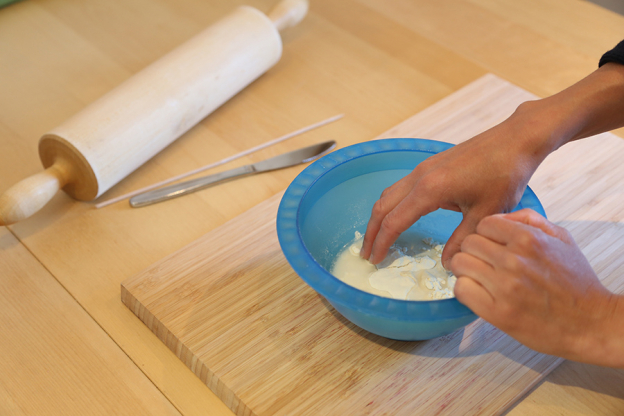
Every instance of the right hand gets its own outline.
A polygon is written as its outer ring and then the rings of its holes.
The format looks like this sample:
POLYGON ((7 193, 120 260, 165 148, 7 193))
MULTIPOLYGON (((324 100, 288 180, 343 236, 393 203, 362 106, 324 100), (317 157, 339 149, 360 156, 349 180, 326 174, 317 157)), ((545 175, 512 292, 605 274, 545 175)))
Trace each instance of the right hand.
POLYGON ((587 363, 624 368, 622 349, 624 342, 624 296, 611 293, 603 286, 586 258, 568 231, 552 223, 533 210, 525 209, 511 213, 486 217, 478 224, 476 232, 465 239, 460 252, 452 259, 452 270, 457 278, 454 290, 457 300, 468 307, 479 316, 530 348, 540 352, 587 363))
POLYGON ((526 124, 516 123, 513 116, 504 122, 452 148, 430 157, 418 165, 411 173, 385 190, 373 208, 364 239, 361 256, 376 265, 384 259, 390 247, 402 233, 423 216, 440 208, 461 212, 464 218, 446 244, 442 257, 443 266, 447 267, 453 255, 459 251, 463 239, 474 232, 481 219, 489 215, 508 212, 514 208, 520 200, 530 177, 546 155, 538 151, 540 138, 529 137, 526 124))

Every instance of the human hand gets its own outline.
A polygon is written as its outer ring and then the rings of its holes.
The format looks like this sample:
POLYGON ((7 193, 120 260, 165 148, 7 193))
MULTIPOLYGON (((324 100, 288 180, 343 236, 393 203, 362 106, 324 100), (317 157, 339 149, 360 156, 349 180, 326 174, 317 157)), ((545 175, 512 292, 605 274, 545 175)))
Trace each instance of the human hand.
POLYGON ((480 220, 488 215, 510 211, 517 205, 530 177, 547 155, 565 143, 624 126, 624 65, 608 63, 574 85, 546 99, 524 102, 508 119, 491 129, 457 146, 424 161, 409 175, 384 191, 375 205, 366 230, 361 256, 375 264, 383 260, 389 248, 402 232, 406 230, 422 216, 439 208, 463 212, 463 221, 446 244, 442 259, 445 267, 453 255, 458 252, 463 238, 474 231, 480 220))
POLYGON ((611 366, 623 366, 624 331, 622 327, 623 300, 604 288, 568 231, 550 222, 534 211, 525 209, 508 214, 489 216, 480 221, 474 234, 467 236, 461 246, 461 251, 452 258, 451 269, 457 277, 455 288, 456 298, 484 319, 527 346, 537 351, 579 361, 611 366))
POLYGON ((399 236, 421 217, 439 208, 462 212, 463 220, 447 242, 442 257, 443 264, 447 265, 451 257, 458 252, 463 238, 473 232, 481 219, 489 215, 509 211, 517 205, 526 187, 528 180, 547 153, 541 153, 527 145, 526 134, 515 121, 515 117, 469 140, 443 152, 432 156, 421 163, 408 175, 385 190, 375 204, 366 231, 361 256, 375 264, 381 262, 387 254, 389 248, 399 236))

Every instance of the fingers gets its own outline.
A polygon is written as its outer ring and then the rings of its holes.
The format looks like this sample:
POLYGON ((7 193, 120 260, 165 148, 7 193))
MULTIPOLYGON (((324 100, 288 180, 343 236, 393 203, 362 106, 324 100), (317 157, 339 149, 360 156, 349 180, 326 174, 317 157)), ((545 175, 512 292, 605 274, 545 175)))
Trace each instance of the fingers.
POLYGON ((535 231, 542 229, 536 227, 530 226, 522 222, 510 219, 505 215, 498 214, 486 217, 481 220, 477 226, 476 233, 502 245, 506 245, 518 243, 526 244, 526 240, 536 235, 535 231))
POLYGON ((439 208, 423 197, 419 192, 410 192, 395 208, 386 215, 381 222, 373 243, 369 260, 371 263, 376 264, 382 261, 387 254, 388 250, 398 237, 412 225, 422 216, 427 214, 439 208))
MULTIPOLYGON (((503 246, 485 237, 475 234, 473 234, 466 237, 461 246, 461 253, 480 260, 480 261, 489 266, 489 271, 493 271, 495 265, 499 263, 505 246, 503 246)), ((475 267, 470 270, 465 270, 464 272, 474 271, 475 267)), ((453 263, 457 268, 457 264, 453 263)))
POLYGON ((383 191, 381 196, 374 206, 366 230, 360 256, 365 259, 369 259, 372 251, 373 243, 376 238, 382 223, 385 217, 402 201, 412 188, 412 182, 409 175, 387 188, 383 191))
POLYGON ((460 251, 463 240, 469 235, 475 232, 477 225, 482 217, 466 212, 462 221, 453 233, 446 243, 441 259, 443 265, 446 269, 450 269, 450 262, 454 255, 460 251))
POLYGON ((516 221, 539 229, 551 236, 566 241, 569 237, 569 235, 565 229, 554 224, 538 213, 531 209, 525 209, 505 214, 500 215, 509 220, 516 221))
POLYGON ((479 258, 462 252, 457 254, 453 259, 451 263, 451 271, 457 276, 463 276, 468 277, 474 280, 478 283, 494 297, 494 287, 491 282, 491 278, 494 274, 494 270, 491 265, 479 258))
POLYGON ((494 308, 494 299, 486 289, 475 280, 465 276, 459 276, 455 285, 454 294, 458 301, 468 307, 476 314, 481 317, 490 317, 494 308))
POLYGON ((508 247, 518 254, 523 253, 530 256, 543 252, 544 247, 548 246, 553 238, 568 244, 574 242, 573 238, 564 228, 556 226, 548 221, 542 216, 531 210, 522 210, 511 214, 494 215, 484 218, 478 225, 476 230, 478 234, 500 244, 508 247))

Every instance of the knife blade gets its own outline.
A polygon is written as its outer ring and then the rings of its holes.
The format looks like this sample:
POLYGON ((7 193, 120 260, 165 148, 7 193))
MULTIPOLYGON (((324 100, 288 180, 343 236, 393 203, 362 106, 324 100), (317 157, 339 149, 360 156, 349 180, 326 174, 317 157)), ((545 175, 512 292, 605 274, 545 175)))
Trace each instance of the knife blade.
POLYGON ((240 177, 289 167, 304 163, 310 162, 328 153, 335 148, 336 142, 332 140, 285 153, 265 160, 226 171, 179 183, 143 193, 135 196, 130 199, 130 205, 135 208, 149 205, 185 195, 191 193, 240 177))

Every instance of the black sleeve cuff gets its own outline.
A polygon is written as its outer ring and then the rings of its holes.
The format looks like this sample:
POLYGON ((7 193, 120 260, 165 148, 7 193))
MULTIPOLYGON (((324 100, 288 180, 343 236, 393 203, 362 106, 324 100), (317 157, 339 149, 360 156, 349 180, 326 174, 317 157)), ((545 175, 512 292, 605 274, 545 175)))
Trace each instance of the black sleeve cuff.
POLYGON ((613 62, 615 63, 624 64, 624 39, 616 47, 609 51, 604 54, 601 58, 599 62, 599 67, 607 63, 613 62))

